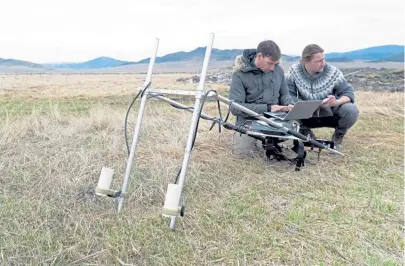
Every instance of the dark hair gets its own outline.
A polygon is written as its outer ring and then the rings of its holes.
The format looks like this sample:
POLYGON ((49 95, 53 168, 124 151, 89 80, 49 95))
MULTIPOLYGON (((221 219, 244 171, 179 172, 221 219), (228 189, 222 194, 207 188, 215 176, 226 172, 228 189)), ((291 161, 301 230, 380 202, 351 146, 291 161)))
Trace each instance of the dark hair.
POLYGON ((281 57, 281 52, 279 47, 275 42, 270 40, 268 40, 260 42, 257 48, 257 54, 260 53, 265 57, 270 57, 275 61, 279 60, 281 57))
POLYGON ((324 51, 319 45, 315 44, 310 44, 305 47, 302 53, 301 61, 304 62, 309 62, 312 58, 313 54, 319 53, 323 53, 324 51))

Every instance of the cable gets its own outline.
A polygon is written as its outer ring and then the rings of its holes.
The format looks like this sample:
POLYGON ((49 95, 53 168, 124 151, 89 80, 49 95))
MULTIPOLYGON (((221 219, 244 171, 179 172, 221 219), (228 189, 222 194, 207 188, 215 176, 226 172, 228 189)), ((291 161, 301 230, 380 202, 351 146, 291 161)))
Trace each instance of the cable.
MULTIPOLYGON (((141 99, 142 98, 146 90, 151 84, 151 82, 149 82, 143 89, 139 91, 139 92, 134 98, 129 106, 127 111, 126 114, 124 125, 124 131, 125 139, 128 155, 128 156, 130 155, 130 151, 129 146, 127 132, 127 126, 129 113, 131 109, 137 98, 141 95, 141 99)), ((122 191, 120 191, 122 190, 118 191, 112 195, 106 195, 113 198, 116 198, 121 197, 122 191)))
POLYGON ((174 104, 170 104, 171 106, 177 109, 184 110, 194 110, 194 107, 183 107, 175 106, 174 104))
MULTIPOLYGON (((315 163, 310 160, 307 158, 305 160, 308 164, 312 165, 316 165, 318 164, 320 160, 321 150, 317 151, 318 152, 314 151, 310 151, 312 154, 312 152, 317 154, 317 161, 315 163)), ((308 155, 308 152, 307 153, 308 155)))
POLYGON ((233 103, 233 101, 230 101, 228 108, 228 111, 224 121, 222 122, 226 123, 228 120, 230 115, 231 109, 231 107, 233 103))
POLYGON ((125 119, 124 126, 125 139, 128 155, 128 156, 130 155, 130 151, 129 146, 127 132, 127 125, 129 113, 134 103, 139 96, 140 94, 142 98, 146 90, 151 84, 151 82, 149 82, 134 98, 128 108, 125 119))
MULTIPOLYGON (((194 134, 191 148, 190 152, 192 151, 194 146, 198 130, 200 118, 202 113, 203 107, 207 98, 208 94, 212 91, 216 93, 218 93, 214 90, 209 90, 204 94, 201 102, 199 111, 198 118, 195 131, 194 134)), ((175 180, 175 184, 177 184, 181 171, 182 171, 182 167, 180 167, 180 168, 177 175, 175 180)))
POLYGON ((163 94, 154 94, 152 95, 148 95, 148 98, 146 99, 150 99, 156 97, 163 96, 163 94))

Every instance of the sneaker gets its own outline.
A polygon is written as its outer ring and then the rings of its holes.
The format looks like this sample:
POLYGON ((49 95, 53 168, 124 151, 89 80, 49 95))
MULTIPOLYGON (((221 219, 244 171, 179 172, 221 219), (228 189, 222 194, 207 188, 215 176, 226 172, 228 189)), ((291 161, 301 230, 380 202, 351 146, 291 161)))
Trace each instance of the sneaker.
POLYGON ((343 144, 343 139, 345 135, 345 134, 340 133, 336 132, 336 129, 334 133, 333 132, 332 141, 334 142, 335 148, 336 150, 340 150, 342 148, 343 144))

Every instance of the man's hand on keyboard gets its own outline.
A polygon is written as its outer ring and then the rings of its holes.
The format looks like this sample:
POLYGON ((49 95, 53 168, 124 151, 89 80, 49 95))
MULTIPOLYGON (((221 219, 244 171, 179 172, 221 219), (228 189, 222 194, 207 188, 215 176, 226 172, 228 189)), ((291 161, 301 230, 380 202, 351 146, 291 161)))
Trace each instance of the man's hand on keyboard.
POLYGON ((289 112, 293 107, 293 105, 283 106, 285 105, 271 105, 271 112, 289 112))

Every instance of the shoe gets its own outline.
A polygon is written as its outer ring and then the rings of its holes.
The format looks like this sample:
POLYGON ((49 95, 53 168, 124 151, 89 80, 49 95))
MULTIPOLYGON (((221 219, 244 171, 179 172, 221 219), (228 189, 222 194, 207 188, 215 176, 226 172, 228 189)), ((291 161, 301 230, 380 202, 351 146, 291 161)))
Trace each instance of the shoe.
POLYGON ((339 150, 343 147, 343 139, 345 135, 345 134, 340 133, 336 132, 336 129, 332 136, 332 140, 334 143, 334 149, 339 150))

